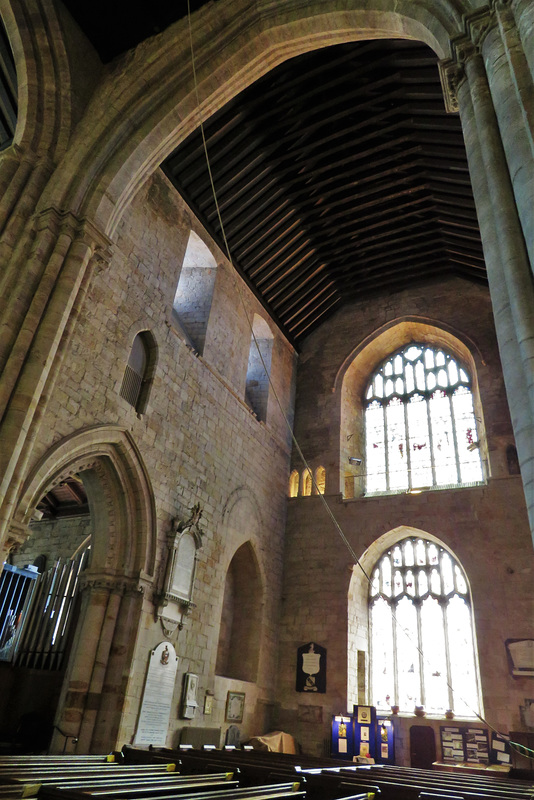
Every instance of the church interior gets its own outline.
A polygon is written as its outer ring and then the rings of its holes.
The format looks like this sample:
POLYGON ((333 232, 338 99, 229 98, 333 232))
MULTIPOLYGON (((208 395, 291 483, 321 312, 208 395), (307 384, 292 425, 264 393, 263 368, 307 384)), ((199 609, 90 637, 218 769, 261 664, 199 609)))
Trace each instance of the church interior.
POLYGON ((465 763, 480 769, 534 769, 534 4, 529 0, 205 0, 132 4, 54 0, 0 0, 0 546, 0 742, 24 752, 97 756, 124 747, 240 744, 274 734, 279 748, 316 758, 362 759, 400 768, 465 763))

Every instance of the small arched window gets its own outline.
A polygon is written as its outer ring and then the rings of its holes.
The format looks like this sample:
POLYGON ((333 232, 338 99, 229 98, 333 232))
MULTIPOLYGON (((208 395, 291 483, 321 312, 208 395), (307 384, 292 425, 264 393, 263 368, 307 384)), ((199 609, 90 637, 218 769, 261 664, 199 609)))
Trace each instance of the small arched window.
POLYGON ((289 487, 289 497, 297 497, 299 492, 299 474, 297 470, 295 470, 290 474, 289 487))
POLYGON ((312 475, 311 470, 307 469, 302 472, 302 496, 310 496, 312 493, 312 475))
POLYGON ((449 353, 442 349, 419 343, 413 343, 402 348, 382 363, 368 384, 365 396, 365 418, 367 494, 475 484, 483 480, 479 437, 474 410, 470 376, 462 365, 449 353))
POLYGON ((479 713, 478 687, 472 610, 466 576, 459 564, 448 551, 434 542, 420 538, 410 537, 397 543, 383 554, 372 571, 369 595, 369 611, 371 634, 371 702, 380 710, 389 710, 394 703, 404 712, 413 712, 415 705, 423 705, 428 713, 443 714, 448 708, 461 716, 474 717, 479 713))
POLYGON ((206 245, 195 232, 191 230, 173 303, 173 311, 177 315, 179 323, 189 340, 192 347, 202 355, 204 351, 206 335, 213 297, 217 270, 216 260, 206 245))
POLYGON ((147 331, 142 331, 135 336, 121 386, 120 395, 139 413, 143 413, 147 405, 150 386, 155 367, 155 360, 156 347, 152 335, 147 331))
POLYGON ((325 490, 326 475, 325 468, 321 466, 319 466, 316 471, 316 479, 315 477, 317 489, 318 494, 324 494, 325 490))
POLYGON ((249 351, 246 380, 245 400, 255 413, 258 419, 265 422, 267 418, 269 391, 269 381, 274 337, 266 321, 256 313, 254 316, 251 340, 249 351))

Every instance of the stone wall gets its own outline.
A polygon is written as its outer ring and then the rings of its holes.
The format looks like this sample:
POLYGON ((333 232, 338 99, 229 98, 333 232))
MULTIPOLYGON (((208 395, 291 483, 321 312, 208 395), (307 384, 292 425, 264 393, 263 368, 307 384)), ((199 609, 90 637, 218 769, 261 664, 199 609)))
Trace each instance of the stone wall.
MULTIPOLYGON (((452 280, 445 283, 347 307, 308 339, 300 356, 295 425, 300 445, 314 467, 322 462, 327 468, 327 502, 358 560, 383 536, 383 545, 375 544, 368 561, 372 566, 392 531, 400 537, 421 532, 437 537, 458 557, 470 581, 477 636, 483 711, 489 722, 501 731, 521 728, 520 707, 529 693, 528 680, 510 676, 504 640, 511 638, 528 638, 534 636, 534 593, 532 589, 534 562, 521 480, 508 471, 506 452, 513 440, 487 290, 452 280), (362 343, 372 341, 373 334, 407 318, 452 332, 471 350, 487 437, 483 453, 490 477, 484 486, 377 497, 345 499, 339 490, 349 465, 340 457, 345 443, 340 439, 341 376, 362 343)), ((369 703, 365 691, 367 675, 357 674, 358 657, 368 663, 367 583, 317 496, 288 499, 283 612, 280 639, 279 726, 297 736, 308 752, 322 753, 332 715, 346 711, 348 695, 369 703), (296 649, 312 639, 328 649, 327 694, 312 697, 295 692, 296 649), (323 725, 309 723, 309 714, 300 708, 303 704, 321 706, 323 725), (349 639, 348 602, 351 593, 350 625, 354 633, 349 639)), ((407 731, 413 720, 398 718, 402 758, 408 763, 407 731)), ((292 468, 302 469, 294 452, 292 468)), ((392 333, 392 350, 398 346, 392 333)))
MULTIPOLYGON (((130 633, 137 638, 133 665, 128 677, 127 701, 119 736, 122 743, 133 740, 150 650, 166 637, 155 617, 155 595, 162 587, 167 538, 173 518, 186 520, 194 503, 201 504, 203 541, 198 560, 192 608, 184 628, 172 637, 179 661, 168 742, 175 741, 183 725, 225 726, 224 713, 227 690, 246 691, 243 737, 264 732, 265 705, 273 702, 285 514, 285 488, 289 472, 289 432, 271 389, 265 422, 258 421, 245 402, 245 385, 251 334, 248 318, 266 314, 198 224, 164 176, 156 172, 125 214, 109 266, 98 274, 90 287, 53 393, 33 453, 32 466, 63 438, 93 426, 120 425, 129 431, 147 471, 155 499, 158 544, 154 582, 144 599, 140 628, 130 633), (261 626, 256 632, 259 651, 258 677, 254 683, 214 676, 226 572, 237 548, 249 541, 258 565, 261 599, 261 626), (193 227, 205 241, 216 259, 217 273, 202 357, 191 348, 173 317, 172 305, 189 234, 193 227), (140 415, 119 393, 134 335, 148 329, 157 344, 157 363, 146 409, 140 415), (181 720, 178 711, 184 673, 199 674, 198 710, 193 721, 181 720), (206 691, 215 692, 213 714, 204 717, 203 700, 206 691)), ((274 338, 271 377, 285 414, 292 416, 294 350, 273 326, 274 338)), ((95 547, 106 550, 99 524, 95 524, 95 547)), ((85 486, 92 507, 91 483, 85 486)))
POLYGON ((32 523, 29 537, 19 551, 13 555, 12 561, 15 566, 22 567, 27 564, 33 564, 36 558, 41 555, 45 555, 47 567, 51 566, 54 560, 58 558, 70 558, 76 550, 92 533, 92 524, 89 516, 85 515, 76 517, 64 518, 53 520, 43 520, 32 523))

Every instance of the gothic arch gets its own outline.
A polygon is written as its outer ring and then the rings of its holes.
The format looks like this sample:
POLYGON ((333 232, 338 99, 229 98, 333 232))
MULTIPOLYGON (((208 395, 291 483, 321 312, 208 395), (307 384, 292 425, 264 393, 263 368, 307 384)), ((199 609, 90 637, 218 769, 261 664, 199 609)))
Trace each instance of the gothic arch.
MULTIPOLYGON (((342 364, 335 378, 333 390, 337 397, 340 429, 340 484, 343 492, 350 456, 361 458, 364 450, 363 415, 362 399, 365 387, 372 371, 391 353, 403 346, 415 341, 437 345, 443 347, 456 357, 460 363, 466 366, 472 380, 473 397, 480 436, 485 440, 484 432, 483 413, 480 400, 477 373, 477 365, 485 364, 483 356, 476 344, 462 333, 439 321, 427 318, 410 316, 393 320, 372 333, 356 346, 342 364)), ((354 469, 356 478, 366 469, 354 469)), ((363 486, 357 485, 355 493, 363 491, 363 486)))
POLYGON ((44 0, 38 4, 32 3, 30 9, 26 3, 7 0, 1 6, 2 17, 14 54, 18 85, 18 120, 13 144, 19 146, 23 153, 40 154, 53 161, 60 157, 68 148, 72 124, 71 89, 71 74, 67 54, 64 47, 61 23, 53 3, 49 0, 44 0), (37 24, 36 16, 40 19, 41 25, 37 24))
POLYGON ((265 2, 244 10, 239 3, 221 2, 216 7, 206 6, 192 16, 192 25, 200 106, 198 110, 191 72, 187 19, 180 20, 159 36, 138 46, 128 63, 111 70, 93 98, 85 119, 77 131, 70 153, 41 200, 40 209, 55 205, 92 218, 108 236, 112 236, 125 209, 147 178, 173 149, 199 124, 254 81, 285 60, 310 50, 338 43, 373 38, 408 38, 426 42, 442 59, 450 55, 450 39, 462 31, 462 18, 452 1, 443 0, 437 10, 430 10, 423 0, 399 4, 391 0, 369 4, 361 0, 349 11, 341 0, 329 5, 327 15, 321 0, 304 5, 294 1, 274 9, 265 2), (206 32, 219 30, 216 38, 206 32))
POLYGON ((44 494, 74 472, 82 473, 88 492, 89 505, 97 533, 95 537, 92 568, 132 577, 153 575, 155 554, 155 506, 149 478, 141 457, 129 433, 118 426, 96 426, 70 435, 56 444, 40 459, 27 479, 21 493, 14 519, 15 525, 28 526, 36 506, 44 494))
MULTIPOLYGON (((348 594, 348 637, 349 645, 347 653, 348 663, 347 685, 348 689, 348 707, 351 708, 353 703, 368 702, 368 698, 363 699, 360 694, 363 681, 358 682, 358 671, 364 668, 368 674, 369 662, 368 599, 369 593, 369 578, 374 566, 382 553, 404 538, 411 537, 420 537, 435 543, 449 552, 456 562, 461 563, 461 560, 448 544, 435 535, 412 526, 400 525, 381 535, 368 546, 359 559, 359 564, 353 565, 348 594)), ((467 575, 468 592, 471 597, 468 574, 467 575)))

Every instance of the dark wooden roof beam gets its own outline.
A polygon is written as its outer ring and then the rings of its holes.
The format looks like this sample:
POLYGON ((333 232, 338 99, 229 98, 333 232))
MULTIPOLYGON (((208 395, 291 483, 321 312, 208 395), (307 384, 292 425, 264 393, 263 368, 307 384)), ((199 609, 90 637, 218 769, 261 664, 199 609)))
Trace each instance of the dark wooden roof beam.
POLYGON ((266 297, 271 304, 276 308, 280 303, 283 303, 283 298, 290 298, 311 280, 321 281, 324 273, 329 274, 326 262, 319 262, 317 257, 301 266, 298 271, 294 271, 285 278, 277 283, 275 291, 270 292, 266 292, 266 297))
POLYGON ((308 238, 308 240, 301 242, 288 253, 282 260, 277 261, 269 269, 263 265, 257 268, 250 276, 255 278, 255 282, 258 287, 263 287, 263 291, 266 292, 289 272, 299 266, 303 261, 312 257, 317 257, 316 249, 308 238), (266 285, 266 282, 273 280, 273 282, 266 285))

